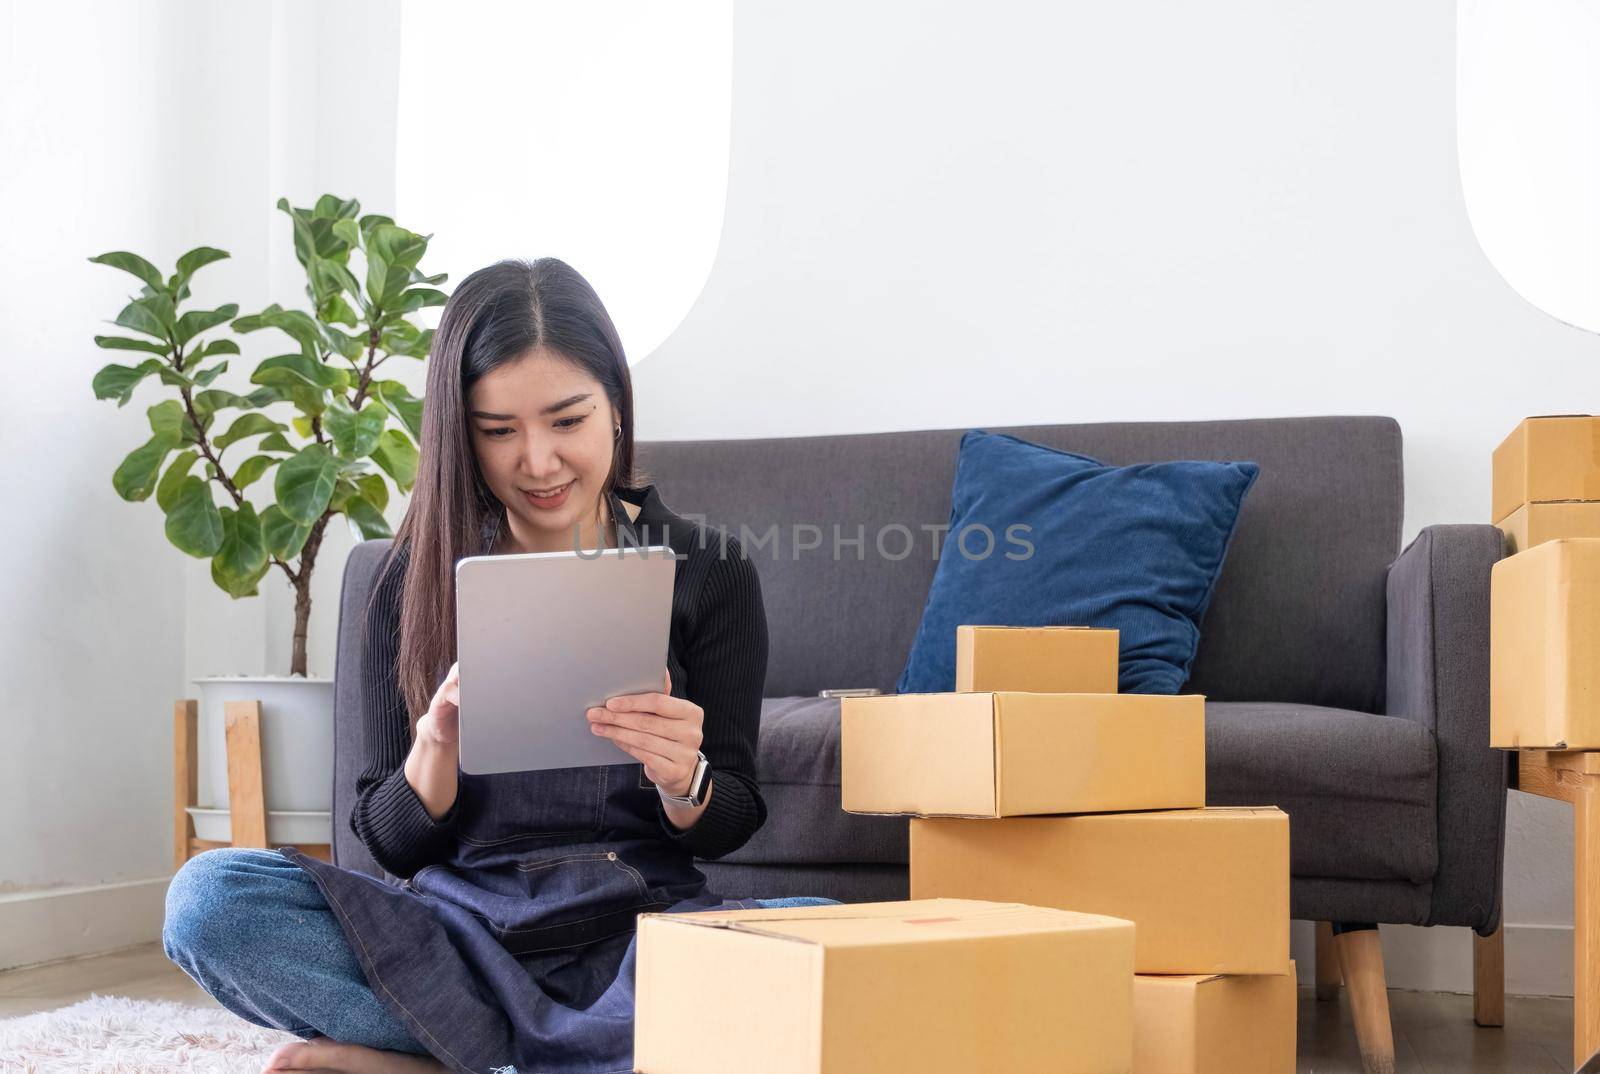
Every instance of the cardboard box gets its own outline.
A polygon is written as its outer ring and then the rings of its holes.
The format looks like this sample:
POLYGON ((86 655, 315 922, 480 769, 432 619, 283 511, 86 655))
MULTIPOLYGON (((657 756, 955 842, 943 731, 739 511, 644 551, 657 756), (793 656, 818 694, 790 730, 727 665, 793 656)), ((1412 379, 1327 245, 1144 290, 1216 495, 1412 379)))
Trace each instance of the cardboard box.
POLYGON ((841 804, 847 812, 982 817, 1143 809, 1197 807, 1205 803, 1204 698, 1200 695, 1016 693, 1004 692, 910 694, 843 698, 841 713, 841 804))
POLYGON ((1285 975, 1249 975, 1136 976, 1134 988, 1134 1047, 1133 1074, 1293 1074, 1296 1062, 1297 982, 1292 961, 1285 975))
POLYGON ((1600 501, 1581 501, 1577 502, 1535 503, 1523 504, 1498 524, 1506 538, 1506 552, 1508 556, 1557 538, 1600 538, 1600 501))
POLYGON ((1160 812, 1017 817, 993 820, 913 819, 910 825, 910 893, 913 899, 941 897, 1007 900, 1121 917, 1136 922, 1136 972, 1143 974, 1281 974, 1289 964, 1289 818, 1275 807, 1224 807, 1160 812))
POLYGON ((1600 595, 1600 538, 1564 538, 1548 541, 1495 563, 1491 576, 1490 657, 1490 699, 1491 745, 1498 748, 1600 749, 1600 595))
POLYGON ((1552 415, 1526 418, 1494 451, 1492 462, 1492 522, 1498 523, 1526 502, 1600 500, 1600 418, 1588 415, 1552 415))
POLYGON ((638 920, 634 1070, 651 1074, 967 1074, 974 1071, 1038 1071, 1125 1074, 1132 1062, 1133 925, 1113 918, 1013 904, 941 899, 738 911, 641 914, 638 920))
POLYGON ((1116 693, 1118 686, 1119 662, 1119 630, 1060 626, 1028 627, 961 625, 957 627, 956 686, 957 692, 1008 691, 1055 693, 1116 693))

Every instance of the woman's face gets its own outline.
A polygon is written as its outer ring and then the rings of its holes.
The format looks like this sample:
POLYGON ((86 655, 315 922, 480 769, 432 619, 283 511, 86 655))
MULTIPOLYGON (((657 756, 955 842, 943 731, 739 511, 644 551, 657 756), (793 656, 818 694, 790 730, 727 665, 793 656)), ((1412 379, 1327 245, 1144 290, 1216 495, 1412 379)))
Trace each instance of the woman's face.
POLYGON ((547 350, 538 349, 479 378, 467 397, 468 420, 478 465, 493 494, 506 506, 515 551, 573 550, 575 537, 582 548, 600 547, 595 528, 600 492, 611 470, 616 441, 613 436, 614 411, 601 383, 576 365, 547 350), (531 493, 558 490, 553 497, 535 497, 531 493))

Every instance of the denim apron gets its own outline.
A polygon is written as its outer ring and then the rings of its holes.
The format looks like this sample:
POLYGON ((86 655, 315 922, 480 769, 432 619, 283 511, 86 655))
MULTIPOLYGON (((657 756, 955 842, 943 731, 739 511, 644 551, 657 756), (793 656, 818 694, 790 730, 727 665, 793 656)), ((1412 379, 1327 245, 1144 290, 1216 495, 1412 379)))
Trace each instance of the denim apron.
MULTIPOLYGON (((458 771, 458 839, 449 860, 425 867, 401 883, 322 862, 286 845, 278 851, 310 874, 334 912, 375 995, 439 1061, 460 1074, 624 1074, 632 1071, 636 914, 759 907, 756 899, 726 899, 710 892, 689 851, 665 839, 657 814, 658 793, 638 762, 578 768, 478 775, 458 771)), ((675 695, 681 696, 689 675, 670 650, 667 663, 675 695)))

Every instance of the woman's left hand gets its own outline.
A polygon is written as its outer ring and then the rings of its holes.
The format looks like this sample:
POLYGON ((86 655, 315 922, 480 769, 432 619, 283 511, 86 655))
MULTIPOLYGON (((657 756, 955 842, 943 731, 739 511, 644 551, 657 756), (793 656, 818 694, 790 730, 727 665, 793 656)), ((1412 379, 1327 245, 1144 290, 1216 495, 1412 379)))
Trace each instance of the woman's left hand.
POLYGON ((665 691, 622 695, 609 699, 604 708, 596 707, 586 710, 592 732, 608 738, 643 764, 646 776, 667 794, 680 796, 688 793, 702 741, 704 710, 697 704, 671 695, 670 671, 665 669, 665 691))

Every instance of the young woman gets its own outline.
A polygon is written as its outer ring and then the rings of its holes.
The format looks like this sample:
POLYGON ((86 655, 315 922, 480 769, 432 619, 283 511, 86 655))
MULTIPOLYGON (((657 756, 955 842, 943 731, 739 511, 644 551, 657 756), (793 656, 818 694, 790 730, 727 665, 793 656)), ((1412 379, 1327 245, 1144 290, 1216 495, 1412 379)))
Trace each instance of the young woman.
POLYGON ((636 914, 832 902, 821 898, 724 898, 709 891, 692 858, 718 858, 742 846, 766 819, 754 765, 768 641, 758 576, 736 540, 676 516, 634 469, 632 382, 617 331, 593 289, 565 263, 503 261, 468 276, 444 308, 430 360, 417 483, 367 608, 361 683, 366 758, 350 826, 394 881, 324 863, 294 849, 211 849, 186 862, 168 888, 163 938, 166 954, 224 1006, 256 1024, 285 1029, 305 1039, 276 1050, 266 1070, 429 1071, 595 1074, 632 1071, 634 932, 636 914), (668 656, 660 691, 619 697, 587 713, 593 733, 610 739, 637 763, 481 776, 459 771, 453 565, 464 556, 618 546, 625 532, 630 543, 670 545, 678 557, 668 656))

